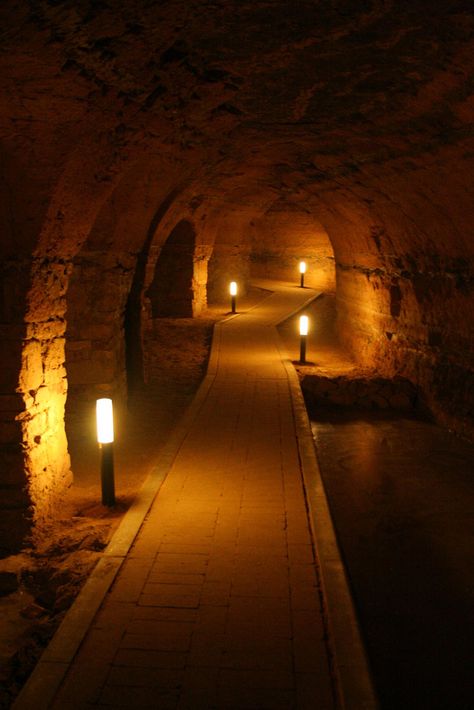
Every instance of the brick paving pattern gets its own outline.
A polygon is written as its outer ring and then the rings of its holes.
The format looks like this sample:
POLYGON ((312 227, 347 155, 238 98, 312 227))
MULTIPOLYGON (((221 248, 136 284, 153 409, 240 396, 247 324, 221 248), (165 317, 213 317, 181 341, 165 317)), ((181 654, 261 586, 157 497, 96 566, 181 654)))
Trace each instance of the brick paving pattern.
POLYGON ((334 708, 334 702, 315 562, 299 462, 290 390, 273 324, 301 303, 302 295, 298 289, 288 287, 266 299, 260 306, 220 325, 220 341, 214 345, 217 370, 213 384, 139 532, 127 558, 92 625, 60 689, 52 707, 203 708, 334 708))

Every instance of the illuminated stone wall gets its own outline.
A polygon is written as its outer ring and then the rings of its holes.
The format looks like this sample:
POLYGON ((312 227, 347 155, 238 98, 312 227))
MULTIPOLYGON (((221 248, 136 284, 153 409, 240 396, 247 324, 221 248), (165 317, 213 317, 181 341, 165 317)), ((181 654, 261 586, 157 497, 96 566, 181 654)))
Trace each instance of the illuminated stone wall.
MULTIPOLYGON (((403 375, 419 386, 427 406, 439 420, 469 435, 473 431, 474 359, 474 269, 473 247, 469 235, 470 191, 459 189, 460 165, 454 169, 447 159, 446 164, 439 158, 429 171, 420 160, 411 162, 409 172, 401 161, 387 162, 382 177, 377 169, 361 169, 358 173, 358 186, 340 184, 319 208, 333 245, 336 259, 338 320, 340 337, 360 363, 388 376, 403 375)), ((470 175, 474 169, 472 156, 465 155, 463 172, 470 175)), ((445 149, 445 157, 453 158, 452 149, 445 149)))
POLYGON ((249 226, 252 236, 251 273, 254 277, 274 278, 299 283, 299 261, 305 261, 307 268, 304 284, 313 288, 335 292, 335 269, 333 249, 326 231, 313 215, 298 211, 290 205, 280 205, 275 207, 259 219, 253 220, 249 226))
POLYGON ((208 265, 207 297, 210 304, 228 302, 229 298, 229 285, 231 281, 237 281, 240 295, 245 293, 250 275, 251 246, 248 226, 249 222, 249 216, 246 210, 242 209, 239 213, 233 210, 223 212, 214 223, 215 239, 212 252, 208 265))
POLYGON ((0 446, 0 549, 2 553, 17 548, 34 529, 42 529, 58 509, 64 491, 72 482, 64 425, 64 407, 67 391, 67 383, 64 365, 64 292, 69 269, 67 264, 49 258, 19 262, 5 261, 2 277, 1 327, 4 335, 2 342, 0 446))

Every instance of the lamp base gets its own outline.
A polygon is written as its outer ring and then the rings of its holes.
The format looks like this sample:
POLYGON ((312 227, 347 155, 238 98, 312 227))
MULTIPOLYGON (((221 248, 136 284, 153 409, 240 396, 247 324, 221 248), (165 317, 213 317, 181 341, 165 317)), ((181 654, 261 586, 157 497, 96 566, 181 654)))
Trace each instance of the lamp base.
POLYGON ((101 452, 101 477, 102 499, 102 504, 106 506, 111 507, 115 505, 115 496, 114 467, 113 443, 108 443, 104 444, 100 444, 101 452))

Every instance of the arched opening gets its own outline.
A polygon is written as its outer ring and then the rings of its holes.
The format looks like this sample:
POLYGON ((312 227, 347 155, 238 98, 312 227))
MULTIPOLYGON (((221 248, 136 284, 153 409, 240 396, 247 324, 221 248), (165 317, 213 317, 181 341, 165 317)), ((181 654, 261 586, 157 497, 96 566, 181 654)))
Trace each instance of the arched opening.
POLYGON ((297 205, 276 203, 261 216, 251 221, 249 226, 252 242, 251 265, 250 275, 254 278, 274 278, 297 283, 299 279, 299 262, 303 260, 306 264, 305 285, 334 294, 336 286, 334 251, 328 233, 314 214, 298 209, 297 205))
POLYGON ((188 220, 182 220, 174 227, 162 248, 156 264, 153 279, 146 293, 150 301, 151 306, 152 318, 185 318, 193 316, 193 277, 194 267, 195 233, 193 226, 188 220))
POLYGON ((179 191, 173 188, 167 195, 154 214, 146 233, 146 237, 141 250, 137 257, 136 267, 134 273, 124 312, 125 365, 126 369, 128 395, 144 384, 144 359, 142 339, 142 298, 147 271, 148 262, 153 243, 153 238, 160 223, 179 191))

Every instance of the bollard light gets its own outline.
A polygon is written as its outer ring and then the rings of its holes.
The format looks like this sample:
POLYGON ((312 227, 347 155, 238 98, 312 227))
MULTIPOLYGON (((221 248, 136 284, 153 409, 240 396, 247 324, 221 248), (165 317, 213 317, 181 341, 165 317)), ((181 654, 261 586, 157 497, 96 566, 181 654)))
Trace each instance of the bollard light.
POLYGON ((102 398, 97 400, 96 405, 97 437, 101 453, 101 472, 102 504, 110 507, 115 504, 114 463, 113 450, 114 435, 113 418, 113 407, 111 398, 102 398))
POLYGON ((230 284, 231 305, 232 314, 236 312, 236 303, 237 287, 237 283, 233 280, 230 284))
POLYGON ((303 288, 304 286, 304 276, 306 272, 306 262, 302 261, 299 263, 300 281, 300 287, 303 288))
POLYGON ((309 328, 309 321, 308 316, 302 315, 299 320, 300 340, 300 363, 306 363, 306 341, 309 328))
POLYGON ((113 443, 114 439, 113 420, 113 409, 112 400, 109 398, 102 398, 97 400, 96 406, 97 422, 97 439, 100 444, 104 444, 113 443))

